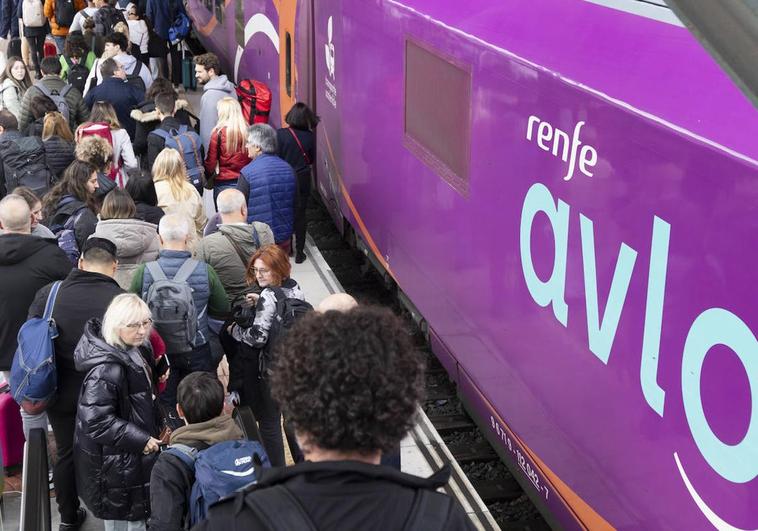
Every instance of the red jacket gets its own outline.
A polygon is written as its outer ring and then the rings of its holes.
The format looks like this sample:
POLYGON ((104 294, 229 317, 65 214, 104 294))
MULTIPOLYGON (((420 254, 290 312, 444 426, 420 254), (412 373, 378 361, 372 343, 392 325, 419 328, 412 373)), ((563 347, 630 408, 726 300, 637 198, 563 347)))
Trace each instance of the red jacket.
POLYGON ((220 162, 219 167, 219 173, 215 181, 225 181, 237 179, 239 177, 241 169, 251 162, 245 146, 240 150, 229 152, 226 145, 226 130, 225 128, 220 131, 214 128, 210 138, 210 142, 204 165, 207 174, 209 175, 215 171, 217 162, 220 162), (219 150, 218 144, 219 136, 221 139, 221 145, 219 150))

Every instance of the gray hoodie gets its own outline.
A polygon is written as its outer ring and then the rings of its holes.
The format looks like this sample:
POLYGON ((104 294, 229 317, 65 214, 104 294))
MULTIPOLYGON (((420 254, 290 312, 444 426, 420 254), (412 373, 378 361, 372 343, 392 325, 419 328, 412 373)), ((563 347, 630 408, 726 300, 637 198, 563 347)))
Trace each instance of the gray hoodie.
POLYGON ((207 154, 212 131, 218 121, 217 104, 223 97, 231 97, 236 98, 235 85, 229 81, 226 75, 220 75, 215 78, 211 79, 204 85, 203 94, 201 101, 199 118, 200 122, 200 130, 199 134, 203 144, 205 153, 207 154))

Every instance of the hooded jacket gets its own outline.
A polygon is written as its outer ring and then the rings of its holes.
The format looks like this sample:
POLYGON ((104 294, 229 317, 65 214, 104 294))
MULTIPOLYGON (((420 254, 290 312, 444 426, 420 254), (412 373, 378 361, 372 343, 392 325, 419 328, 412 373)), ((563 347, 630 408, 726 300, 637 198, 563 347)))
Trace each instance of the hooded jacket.
POLYGON ((211 265, 216 272, 227 293, 230 303, 247 290, 246 275, 247 263, 252 255, 261 247, 275 243, 272 231, 266 224, 256 222, 252 224, 225 224, 219 225, 219 231, 205 237, 199 241, 194 250, 194 257, 211 265), (246 258, 244 262, 229 239, 230 237, 240 248, 246 258), (258 244, 253 235, 254 230, 258 238, 258 244))
POLYGON ((0 86, 0 93, 2 96, 2 108, 9 111, 18 119, 20 115, 21 107, 21 101, 23 94, 19 89, 16 83, 12 79, 8 78, 4 80, 0 86))
POLYGON ((66 168, 73 162, 75 158, 74 154, 75 146, 73 142, 69 142, 58 136, 53 136, 43 141, 48 168, 53 174, 55 181, 60 180, 66 168))
MULTIPOLYGON (((85 83, 85 87, 84 92, 85 96, 97 86, 103 83, 103 78, 100 69, 103 59, 101 58, 95 61, 90 69, 90 72, 85 83)), ((114 55, 113 59, 119 63, 123 68, 127 75, 132 75, 136 70, 138 59, 124 52, 114 55)), ((148 66, 143 63, 139 73, 145 86, 145 92, 149 89, 153 81, 153 77, 148 66)))
MULTIPOLYGON (((34 96, 43 96, 42 92, 36 85, 42 83, 52 92, 61 92, 66 84, 59 76, 53 75, 45 75, 24 93, 21 103, 21 109, 19 119, 19 130, 24 132, 32 120, 31 107, 34 96)), ((80 124, 86 120, 89 113, 84 103, 81 92, 75 88, 71 88, 67 93, 64 98, 67 104, 69 112, 69 125, 72 131, 80 124)))
POLYGON ((107 344, 101 336, 101 320, 91 319, 87 323, 74 355, 77 370, 87 373, 83 381, 77 409, 74 442, 74 459, 79 493, 86 505, 97 518, 109 520, 145 520, 149 514, 149 483, 151 470, 157 456, 153 454, 144 455, 143 450, 150 437, 157 435, 153 401, 153 388, 145 361, 137 349, 127 350, 107 344))
MULTIPOLYGON (((140 155, 146 155, 148 146, 148 134, 160 124, 160 120, 153 100, 145 100, 137 105, 137 107, 131 111, 130 116, 136 122, 135 134, 133 138, 133 146, 135 154, 140 155)), ((190 105, 186 99, 177 99, 175 106, 176 111, 174 116, 182 125, 186 125, 191 128, 191 122, 190 105)), ((149 168, 145 162, 142 167, 149 168)))
POLYGON ((222 74, 210 80, 204 85, 200 108, 201 109, 199 117, 200 123, 200 130, 199 135, 202 141, 205 153, 208 153, 209 145, 212 131, 218 121, 217 106, 218 101, 225 97, 231 97, 236 98, 236 93, 234 84, 227 79, 227 76, 222 74))
MULTIPOLYGON (((369 530, 403 529, 411 514, 416 493, 422 490, 433 491, 446 484, 450 473, 448 466, 428 478, 424 478, 404 473, 388 467, 352 461, 327 461, 323 462, 305 462, 287 467, 264 469, 257 484, 246 488, 212 506, 207 519, 194 527, 195 531, 225 531, 233 529, 271 530, 268 520, 245 503, 244 499, 257 500, 267 488, 283 485, 297 501, 318 530, 356 529, 369 530)), ((473 525, 461 507, 451 499, 447 514, 433 525, 424 525, 423 519, 417 529, 454 530, 474 530, 473 525)), ((445 497, 448 495, 437 492, 433 497, 445 497)))
POLYGON ((241 172, 237 187, 246 196, 248 208, 248 222, 258 221, 265 223, 271 227, 277 243, 283 242, 291 238, 294 228, 294 204, 297 185, 294 171, 290 165, 275 155, 263 153, 245 167, 241 172))
POLYGON ((25 234, 2 234, 0 238, 0 370, 6 371, 10 369, 17 343, 17 333, 26 319, 28 309, 39 289, 51 282, 64 279, 73 266, 63 251, 58 248, 56 241, 25 234))
POLYGON ((83 249, 85 241, 94 233, 98 221, 96 215, 83 202, 69 195, 65 195, 60 201, 53 215, 45 220, 44 225, 55 232, 54 228, 63 226, 68 218, 76 212, 82 207, 84 207, 82 214, 76 222, 74 226, 74 233, 78 248, 83 249))
MULTIPOLYGON (((188 502, 192 486, 195 480, 194 470, 190 470, 177 456, 164 452, 157 459, 151 476, 150 491, 152 510, 149 525, 150 531, 180 531, 184 529, 184 520, 188 512, 188 502)), ((170 439, 170 444, 183 444, 199 450, 204 450, 216 443, 243 439, 243 434, 231 416, 223 415, 205 422, 186 425, 173 432, 170 439)))
POLYGON ((206 174, 209 175, 216 171, 217 163, 219 170, 216 178, 216 182, 230 181, 238 179, 240 174, 241 169, 251 162, 250 158, 245 147, 236 150, 228 148, 227 141, 227 128, 219 130, 214 129, 211 134, 209 147, 206 152, 206 156, 204 164, 206 174))
POLYGON ((121 288, 128 289, 136 270, 140 264, 156 260, 160 250, 160 244, 156 225, 137 219, 111 219, 99 221, 93 235, 107 239, 114 243, 117 248, 118 267, 115 278, 121 288))

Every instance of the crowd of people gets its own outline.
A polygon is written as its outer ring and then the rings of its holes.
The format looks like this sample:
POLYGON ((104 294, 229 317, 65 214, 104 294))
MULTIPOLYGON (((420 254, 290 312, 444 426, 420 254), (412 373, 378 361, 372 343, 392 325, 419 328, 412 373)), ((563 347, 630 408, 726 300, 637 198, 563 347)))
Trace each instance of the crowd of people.
POLYGON ((235 522, 254 529, 329 529, 346 528, 467 529, 470 523, 449 497, 433 492, 446 482, 444 472, 424 480, 383 464, 412 424, 421 393, 422 365, 395 316, 381 309, 360 307, 346 294, 330 297, 313 313, 291 271, 291 261, 305 261, 306 207, 310 193, 318 117, 305 103, 296 103, 284 118, 284 128, 247 123, 233 85, 212 52, 194 57, 194 75, 203 92, 197 113, 181 93, 180 43, 169 40, 170 24, 184 9, 180 0, 0 0, 0 37, 7 38, 8 57, 0 85, 0 368, 6 381, 21 349, 16 339, 24 323, 50 312, 58 333, 54 340, 55 396, 37 409, 20 408, 24 431, 51 426, 55 442, 53 478, 62 531, 80 529, 89 512, 104 521, 106 531, 236 528, 235 522), (260 442, 251 485, 197 514, 194 497, 211 449, 247 436, 228 413, 231 406, 252 409, 260 442), (59 55, 43 57, 46 37, 51 36, 59 55), (228 362, 228 383, 218 380, 218 366, 228 362), (202 194, 212 194, 214 208, 207 212, 202 194), (286 467, 285 439, 295 465, 286 467), (283 318, 288 314, 299 316, 294 325, 283 318))

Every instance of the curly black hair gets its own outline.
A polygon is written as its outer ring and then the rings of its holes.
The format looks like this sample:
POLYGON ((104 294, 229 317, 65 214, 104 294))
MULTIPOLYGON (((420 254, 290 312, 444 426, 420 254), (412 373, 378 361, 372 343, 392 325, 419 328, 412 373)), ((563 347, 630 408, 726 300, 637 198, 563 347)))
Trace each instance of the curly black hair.
POLYGON ((271 378, 271 393, 279 403, 286 418, 306 440, 306 445, 313 444, 324 449, 369 454, 378 450, 390 451, 413 425, 417 403, 422 399, 424 362, 413 347, 399 320, 388 310, 375 307, 359 307, 346 312, 329 311, 323 314, 312 312, 294 325, 273 354, 276 362, 271 378))

